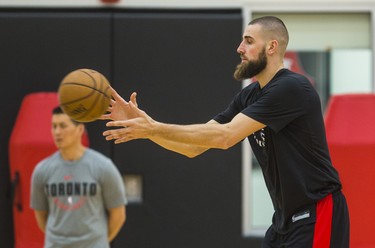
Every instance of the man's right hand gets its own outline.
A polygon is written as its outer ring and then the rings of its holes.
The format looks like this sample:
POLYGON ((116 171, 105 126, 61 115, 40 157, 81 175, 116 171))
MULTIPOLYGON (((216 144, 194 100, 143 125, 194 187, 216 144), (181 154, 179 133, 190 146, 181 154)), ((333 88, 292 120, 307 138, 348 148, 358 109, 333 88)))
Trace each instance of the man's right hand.
MULTIPOLYGON (((105 120, 116 120, 114 121, 126 120, 138 117, 138 115, 136 111, 130 107, 129 102, 125 101, 111 86, 111 92, 113 99, 111 99, 110 105, 108 109, 108 113, 105 114, 100 117, 100 119, 105 120)), ((136 106, 138 106, 136 99, 137 93, 133 92, 130 97, 130 101, 136 106)))

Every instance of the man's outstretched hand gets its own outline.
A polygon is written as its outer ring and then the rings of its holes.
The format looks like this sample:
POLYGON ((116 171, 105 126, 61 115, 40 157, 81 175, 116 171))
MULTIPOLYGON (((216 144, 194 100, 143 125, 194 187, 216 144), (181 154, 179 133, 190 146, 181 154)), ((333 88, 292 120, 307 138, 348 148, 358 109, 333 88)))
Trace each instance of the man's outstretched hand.
MULTIPOLYGON (((129 102, 125 101, 112 87, 110 88, 113 99, 111 99, 109 108, 108 109, 107 113, 101 116, 100 119, 105 120, 116 120, 114 121, 126 120, 138 117, 138 113, 130 106, 129 102)), ((133 106, 138 107, 136 99, 137 93, 133 92, 130 97, 130 101, 135 105, 133 106)))
POLYGON ((139 109, 137 104, 136 97, 137 94, 135 92, 131 94, 129 102, 125 101, 111 86, 111 91, 113 98, 110 103, 107 114, 102 115, 100 119, 105 120, 111 120, 105 125, 108 127, 113 127, 116 129, 110 129, 103 132, 103 136, 105 136, 106 140, 114 140, 116 144, 129 141, 135 139, 140 139, 149 137, 153 127, 154 120, 143 111, 139 109))

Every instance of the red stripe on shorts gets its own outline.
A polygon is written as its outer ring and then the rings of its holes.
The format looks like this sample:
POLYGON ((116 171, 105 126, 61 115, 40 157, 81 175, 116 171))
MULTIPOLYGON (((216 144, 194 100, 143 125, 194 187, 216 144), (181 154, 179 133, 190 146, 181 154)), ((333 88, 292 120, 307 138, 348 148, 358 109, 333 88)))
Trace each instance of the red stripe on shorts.
POLYGON ((330 246, 331 231, 332 223, 333 203, 332 198, 332 194, 330 194, 324 198, 317 203, 316 214, 316 220, 314 232, 313 247, 314 248, 329 248, 330 246))

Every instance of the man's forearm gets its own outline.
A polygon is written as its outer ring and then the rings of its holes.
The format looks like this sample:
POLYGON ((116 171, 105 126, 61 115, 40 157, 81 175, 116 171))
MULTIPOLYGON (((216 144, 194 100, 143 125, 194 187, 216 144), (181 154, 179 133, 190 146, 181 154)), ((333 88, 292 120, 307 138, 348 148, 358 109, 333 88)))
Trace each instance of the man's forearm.
POLYGON ((166 149, 186 156, 190 158, 192 158, 203 153, 209 149, 207 148, 201 147, 172 141, 167 140, 160 138, 161 137, 158 138, 154 137, 156 138, 151 138, 150 140, 166 149))
POLYGON ((175 150, 182 149, 179 151, 191 151, 197 149, 201 150, 202 152, 210 148, 214 148, 227 149, 227 144, 228 138, 226 135, 226 129, 225 125, 210 123, 203 124, 183 125, 179 125, 169 124, 157 122, 150 138, 153 141, 168 149, 172 150, 177 149, 175 150))
POLYGON ((241 113, 240 113, 234 117, 230 123, 220 124, 213 120, 210 121, 204 124, 182 125, 167 124, 154 121, 151 125, 149 139, 154 140, 167 140, 173 142, 187 144, 196 147, 200 147, 208 149, 210 148, 227 149, 238 143, 251 134, 265 127, 265 125, 241 113))
MULTIPOLYGON (((209 148, 196 145, 192 145, 190 144, 184 143, 168 140, 156 135, 156 136, 150 139, 152 141, 165 148, 174 152, 179 153, 188 157, 192 158, 201 154, 208 150, 209 148)), ((215 120, 211 120, 206 124, 218 124, 215 120)))
POLYGON ((187 151, 191 152, 194 149, 199 148, 202 153, 205 149, 215 148, 222 149, 227 149, 231 147, 258 130, 265 127, 265 125, 241 113, 237 114, 230 123, 220 124, 213 120, 204 124, 197 124, 185 125, 169 124, 156 121, 144 113, 143 116, 123 121, 112 121, 107 123, 107 127, 123 127, 115 129, 108 130, 103 133, 107 140, 115 140, 115 144, 126 142, 137 139, 148 139, 168 149, 184 154, 188 154, 187 151), (188 145, 183 146, 182 144, 188 145))

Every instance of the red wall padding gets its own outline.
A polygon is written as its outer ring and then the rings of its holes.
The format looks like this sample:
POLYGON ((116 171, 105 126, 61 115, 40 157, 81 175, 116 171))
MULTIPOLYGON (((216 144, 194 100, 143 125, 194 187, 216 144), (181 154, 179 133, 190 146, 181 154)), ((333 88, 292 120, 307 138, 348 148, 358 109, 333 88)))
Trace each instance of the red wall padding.
POLYGON ((329 104, 327 106, 325 121, 327 132, 327 138, 332 159, 334 166, 338 169, 343 185, 343 190, 348 201, 351 225, 351 248, 360 248, 375 247, 375 237, 374 232, 375 214, 374 210, 375 202, 375 94, 352 94, 348 95, 339 95, 331 97, 329 104))
MULTIPOLYGON (((33 211, 30 207, 30 189, 31 177, 33 170, 37 163, 54 152, 56 148, 53 141, 51 133, 51 125, 52 109, 58 105, 58 100, 57 93, 53 92, 43 93, 33 93, 26 96, 23 100, 10 138, 9 151, 10 168, 12 180, 14 180, 17 171, 19 175, 19 182, 15 191, 15 198, 13 206, 15 244, 15 248, 41 248, 43 245, 43 234, 38 228, 35 219, 33 211), (22 205, 22 211, 17 208, 17 204, 22 205)), ((83 139, 85 144, 88 145, 88 138, 86 133, 83 139)))

